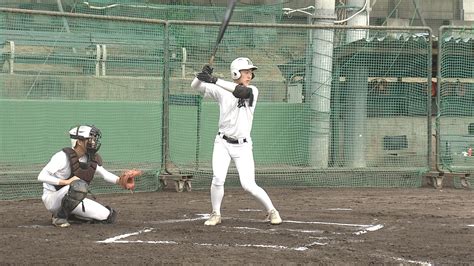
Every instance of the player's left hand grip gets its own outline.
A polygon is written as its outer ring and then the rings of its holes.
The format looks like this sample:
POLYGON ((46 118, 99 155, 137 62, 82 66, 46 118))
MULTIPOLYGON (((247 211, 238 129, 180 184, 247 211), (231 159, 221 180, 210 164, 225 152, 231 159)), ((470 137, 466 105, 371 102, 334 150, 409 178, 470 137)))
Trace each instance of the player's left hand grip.
POLYGON ((200 72, 199 74, 198 72, 197 78, 201 81, 209 83, 214 83, 214 85, 217 81, 217 78, 213 76, 208 73, 204 72, 200 72))

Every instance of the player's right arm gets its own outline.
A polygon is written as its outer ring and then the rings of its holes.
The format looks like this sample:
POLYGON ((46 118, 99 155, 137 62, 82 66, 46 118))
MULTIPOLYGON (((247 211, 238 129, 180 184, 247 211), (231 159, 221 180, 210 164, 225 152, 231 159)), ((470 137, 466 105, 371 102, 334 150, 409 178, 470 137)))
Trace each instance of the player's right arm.
POLYGON ((191 87, 199 92, 205 97, 213 98, 214 99, 218 101, 221 96, 219 95, 222 93, 220 87, 215 84, 211 83, 204 82, 200 80, 196 77, 191 83, 191 87))
POLYGON ((69 177, 70 169, 68 172, 68 163, 66 154, 61 151, 54 155, 45 167, 41 171, 38 176, 38 181, 52 185, 69 185, 73 181, 79 179, 79 177, 75 176, 71 178, 67 179, 69 177))
POLYGON ((224 95, 230 92, 230 93, 234 94, 238 85, 238 84, 220 79, 212 75, 213 69, 209 65, 205 65, 201 71, 197 75, 191 84, 191 87, 204 95, 204 97, 209 97, 219 101, 220 98, 225 97, 224 95))
MULTIPOLYGON (((208 90, 215 89, 216 86, 213 86, 213 84, 217 85, 218 87, 230 92, 237 98, 248 99, 252 97, 252 88, 246 86, 223 80, 213 76, 212 73, 213 69, 209 65, 205 65, 202 70, 202 71, 198 73, 196 77, 193 81, 191 86, 202 93, 206 93, 208 90)), ((211 91, 207 93, 212 93, 211 91)))
POLYGON ((199 92, 204 94, 206 91, 206 83, 205 83, 201 81, 196 77, 195 77, 191 84, 191 87, 199 92))

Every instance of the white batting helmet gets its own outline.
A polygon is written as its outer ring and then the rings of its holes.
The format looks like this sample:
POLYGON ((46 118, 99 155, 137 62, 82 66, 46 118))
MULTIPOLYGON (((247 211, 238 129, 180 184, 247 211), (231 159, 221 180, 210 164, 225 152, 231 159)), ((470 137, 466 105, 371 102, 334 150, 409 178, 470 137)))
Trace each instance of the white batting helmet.
POLYGON ((252 62, 249 58, 244 57, 241 57, 234 59, 230 66, 230 69, 232 77, 233 80, 239 79, 241 75, 240 70, 244 70, 249 69, 256 70, 257 68, 252 62))

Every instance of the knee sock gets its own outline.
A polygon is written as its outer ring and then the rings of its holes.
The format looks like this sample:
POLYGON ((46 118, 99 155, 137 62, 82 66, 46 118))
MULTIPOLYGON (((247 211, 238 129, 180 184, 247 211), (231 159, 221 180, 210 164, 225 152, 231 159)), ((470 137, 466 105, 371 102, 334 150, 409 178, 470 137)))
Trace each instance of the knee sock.
POLYGON ((211 200, 212 208, 213 212, 219 215, 220 215, 221 204, 223 199, 224 193, 224 186, 222 185, 217 185, 213 184, 212 183, 210 192, 211 194, 211 200))

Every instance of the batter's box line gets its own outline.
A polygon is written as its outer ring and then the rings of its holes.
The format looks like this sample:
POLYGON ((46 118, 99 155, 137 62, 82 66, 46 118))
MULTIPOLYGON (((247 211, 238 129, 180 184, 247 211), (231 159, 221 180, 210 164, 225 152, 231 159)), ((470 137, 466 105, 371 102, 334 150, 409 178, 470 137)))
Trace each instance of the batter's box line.
POLYGON ((308 244, 298 247, 289 247, 281 245, 277 245, 257 244, 232 244, 234 245, 226 244, 218 244, 198 243, 193 243, 193 245, 203 246, 222 247, 248 247, 263 248, 267 248, 284 250, 305 251, 314 246, 324 246, 328 244, 329 243, 313 242, 309 244, 308 244))
MULTIPOLYGON (((312 224, 331 225, 347 227, 356 227, 360 229, 361 230, 352 233, 352 234, 359 235, 374 231, 376 231, 385 227, 381 224, 352 224, 346 223, 324 222, 319 222, 315 221, 311 222, 305 221, 285 220, 284 219, 283 224, 287 223, 300 224, 312 224)), ((240 220, 244 221, 261 222, 261 220, 251 219, 231 218, 227 218, 230 219, 240 220)))
MULTIPOLYGON (((324 232, 324 230, 316 230, 296 229, 292 229, 279 227, 266 229, 262 229, 258 228, 241 226, 236 226, 238 227, 232 227, 230 228, 241 230, 249 230, 253 231, 266 232, 268 231, 273 232, 284 231, 301 233, 318 234, 320 234, 324 232)), ((225 228, 227 227, 225 226, 219 226, 225 228)))
MULTIPOLYGON (((278 249, 283 249, 299 251, 304 251, 314 246, 323 246, 329 243, 317 242, 311 242, 311 243, 296 247, 291 247, 280 245, 251 244, 221 244, 199 243, 193 243, 193 245, 204 246, 210 246, 249 247, 254 247, 278 249)), ((177 242, 172 240, 146 241, 139 240, 129 241, 124 239, 129 237, 151 232, 155 229, 153 228, 146 228, 136 232, 125 234, 99 241, 97 243, 109 243, 123 244, 134 243, 157 244, 180 244, 177 242)), ((307 224, 319 224, 334 225, 356 227, 363 229, 354 233, 354 234, 358 235, 383 228, 383 225, 379 224, 374 225, 356 224, 325 222, 310 222, 300 221, 288 220, 284 223, 307 224)), ((210 215, 206 214, 198 214, 199 218, 183 219, 176 219, 160 221, 157 222, 158 224, 173 223, 194 221, 207 219, 210 215)), ((257 221, 254 219, 246 219, 244 220, 257 221)), ((243 227, 235 227, 242 229, 243 227)))
POLYGON ((358 235, 364 234, 370 232, 376 231, 382 229, 384 226, 381 224, 368 224, 370 225, 362 224, 352 224, 344 223, 324 222, 309 222, 293 221, 289 220, 291 221, 286 221, 284 222, 291 223, 297 223, 295 224, 301 223, 312 224, 333 225, 339 226, 356 227, 361 229, 361 230, 354 232, 353 233, 353 234, 358 235))
POLYGON ((110 238, 101 241, 97 241, 97 243, 140 243, 161 244, 178 244, 177 242, 173 241, 147 241, 135 240, 137 241, 120 240, 127 238, 131 236, 135 236, 146 233, 152 232, 155 228, 146 228, 136 232, 124 234, 110 238))
MULTIPOLYGON (((352 233, 352 234, 359 235, 378 230, 384 227, 382 224, 355 224, 343 223, 327 222, 309 221, 283 220, 283 224, 287 223, 302 224, 312 224, 331 225, 347 227, 356 227, 361 230, 352 233)), ((188 222, 208 219, 210 215, 208 214, 195 214, 199 217, 194 218, 174 219, 165 220, 159 221, 153 221, 149 223, 156 224, 166 224, 173 223, 188 222)), ((263 220, 253 219, 247 219, 239 218, 227 217, 222 219, 225 220, 229 219, 232 220, 247 221, 254 222, 263 223, 263 220)))
MULTIPOLYGON (((276 245, 254 244, 222 244, 200 243, 192 243, 193 245, 200 246, 226 247, 246 247, 267 248, 285 250, 305 251, 314 246, 323 246, 329 243, 313 242, 311 243, 297 247, 289 247, 281 245, 276 245)), ((159 241, 151 240, 153 241, 132 240, 134 241, 122 240, 123 239, 132 236, 136 236, 142 234, 152 232, 155 228, 147 228, 136 232, 124 234, 101 241, 97 241, 97 243, 116 244, 133 244, 137 243, 152 244, 180 244, 175 241, 170 241, 164 240, 159 241)))

